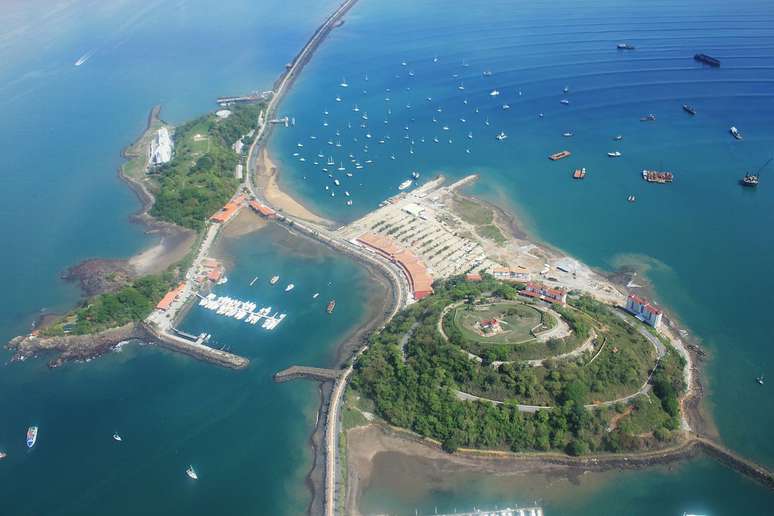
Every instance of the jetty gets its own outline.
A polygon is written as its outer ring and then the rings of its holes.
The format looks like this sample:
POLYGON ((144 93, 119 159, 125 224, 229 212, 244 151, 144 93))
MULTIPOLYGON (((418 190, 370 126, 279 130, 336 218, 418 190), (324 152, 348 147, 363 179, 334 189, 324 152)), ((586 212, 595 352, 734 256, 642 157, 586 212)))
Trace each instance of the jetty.
POLYGON ((152 325, 146 323, 144 326, 147 331, 151 333, 162 346, 174 351, 182 353, 201 360, 232 369, 241 369, 246 367, 249 363, 248 359, 225 351, 213 348, 205 344, 208 335, 203 333, 196 337, 174 329, 172 332, 160 331, 152 325))
POLYGON ((326 381, 334 381, 338 379, 343 372, 335 369, 329 369, 294 365, 276 373, 273 377, 275 382, 280 383, 302 378, 325 382, 326 381))
POLYGON ((544 513, 542 507, 536 506, 519 508, 519 507, 490 510, 484 510, 474 509, 473 511, 465 512, 459 512, 439 514, 436 512, 437 516, 543 516, 544 513))

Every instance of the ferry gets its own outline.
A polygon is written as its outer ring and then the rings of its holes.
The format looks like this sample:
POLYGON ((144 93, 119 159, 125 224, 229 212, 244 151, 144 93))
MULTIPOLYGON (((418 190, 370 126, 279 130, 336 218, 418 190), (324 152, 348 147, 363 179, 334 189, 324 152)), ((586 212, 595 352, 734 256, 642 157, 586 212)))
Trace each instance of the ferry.
POLYGON ((123 440, 121 436, 116 432, 117 433, 114 433, 112 437, 115 441, 120 442, 123 440))
POLYGON ((673 182, 673 174, 670 172, 665 172, 650 170, 642 170, 642 176, 646 181, 656 183, 662 184, 669 183, 673 182))
POLYGON ((608 152, 607 155, 612 158, 620 157, 623 154, 619 151, 614 151, 612 152, 608 152))
POLYGON ((505 132, 501 131, 497 136, 496 134, 496 139, 500 141, 507 139, 507 136, 505 132))
POLYGON ((288 292, 294 289, 295 285, 292 283, 291 283, 287 285, 285 289, 285 292, 288 292))
POLYGON ((585 167, 580 169, 576 169, 573 174, 573 179, 584 179, 586 175, 586 171, 585 167))
POLYGON ((38 426, 30 426, 27 431, 26 440, 27 447, 30 449, 33 448, 36 443, 37 438, 38 434, 38 426))
POLYGON ((189 465, 187 469, 186 470, 186 475, 193 480, 198 480, 198 476, 195 470, 192 465, 189 465))
POLYGON ((555 153, 549 156, 549 159, 553 161, 559 160, 567 157, 571 155, 571 151, 564 150, 557 153, 555 153))
POLYGON ((742 140, 743 138, 742 134, 741 134, 735 126, 731 126, 733 127, 730 127, 729 131, 734 138, 738 140, 742 140))
POLYGON ((717 59, 702 53, 699 53, 694 55, 695 60, 714 67, 719 67, 721 62, 717 59))
POLYGON ((335 299, 331 299, 328 304, 326 310, 328 314, 332 314, 335 308, 336 303, 335 299))
POLYGON ((279 280, 280 278, 277 274, 270 279, 270 284, 273 285, 277 283, 279 280))
POLYGON ((635 48, 634 46, 628 43, 618 43, 617 45, 617 49, 624 50, 634 50, 635 48))
POLYGON ((691 115, 695 115, 696 113, 696 111, 694 107, 690 105, 686 104, 682 104, 684 105, 682 106, 683 110, 687 112, 691 115))
POLYGON ((403 181, 398 187, 399 190, 404 190, 408 188, 412 185, 413 181, 410 179, 403 181))

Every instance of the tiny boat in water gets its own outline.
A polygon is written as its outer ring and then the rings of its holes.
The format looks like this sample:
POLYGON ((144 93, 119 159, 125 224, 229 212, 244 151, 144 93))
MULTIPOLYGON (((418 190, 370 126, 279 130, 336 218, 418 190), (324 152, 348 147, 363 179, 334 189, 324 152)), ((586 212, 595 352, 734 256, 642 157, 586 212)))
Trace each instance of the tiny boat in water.
POLYGON ((198 480, 198 475, 192 465, 189 465, 187 469, 186 470, 186 475, 190 478, 194 480, 198 480))

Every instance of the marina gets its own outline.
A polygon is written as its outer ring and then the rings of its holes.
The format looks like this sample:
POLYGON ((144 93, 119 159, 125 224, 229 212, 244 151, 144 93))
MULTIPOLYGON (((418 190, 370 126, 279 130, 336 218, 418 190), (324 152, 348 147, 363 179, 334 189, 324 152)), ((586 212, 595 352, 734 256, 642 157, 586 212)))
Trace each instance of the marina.
POLYGON ((272 310, 271 306, 261 308, 256 311, 257 304, 250 301, 243 301, 226 296, 218 296, 211 293, 206 296, 196 294, 199 299, 199 306, 212 311, 219 315, 232 318, 253 325, 261 322, 261 328, 268 330, 273 330, 286 318, 286 314, 277 312, 271 314, 272 310))

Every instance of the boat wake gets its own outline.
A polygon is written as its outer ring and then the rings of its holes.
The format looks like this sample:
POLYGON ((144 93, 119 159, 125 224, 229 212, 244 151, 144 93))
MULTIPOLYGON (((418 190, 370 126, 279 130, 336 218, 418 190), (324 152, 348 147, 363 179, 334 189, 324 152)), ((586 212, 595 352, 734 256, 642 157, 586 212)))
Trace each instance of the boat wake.
POLYGON ((89 51, 80 57, 74 64, 74 66, 78 67, 84 64, 93 56, 94 52, 95 51, 89 51))

